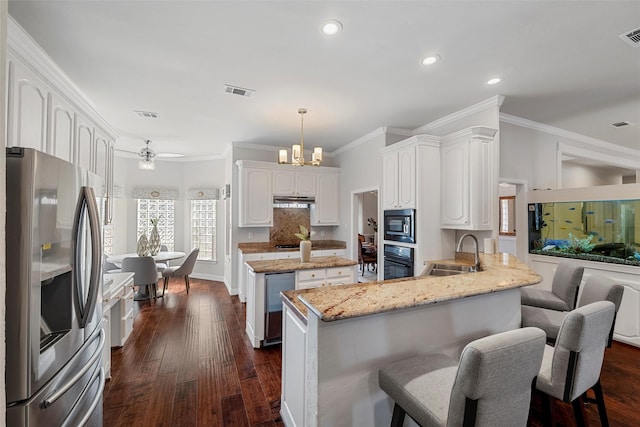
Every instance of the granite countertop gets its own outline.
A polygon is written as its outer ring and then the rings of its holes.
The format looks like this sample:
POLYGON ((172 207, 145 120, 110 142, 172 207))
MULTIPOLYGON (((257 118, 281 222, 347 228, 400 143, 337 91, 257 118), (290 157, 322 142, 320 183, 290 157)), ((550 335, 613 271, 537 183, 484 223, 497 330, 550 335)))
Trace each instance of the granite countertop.
MULTIPOLYGON (((238 249, 242 251, 243 254, 266 253, 276 252, 299 251, 299 247, 289 248, 276 248, 275 245, 269 242, 246 242, 238 244, 238 249)), ((346 242, 337 240, 312 240, 312 250, 346 249, 346 242)))
MULTIPOLYGON (((285 303, 295 308, 303 318, 307 316, 309 309, 323 321, 332 321, 414 307, 526 286, 541 282, 542 278, 514 256, 502 254, 480 254, 481 272, 449 276, 423 276, 365 283, 289 291, 283 292, 285 303)), ((459 254, 456 259, 432 261, 430 262, 473 265, 473 254, 459 254)))
POLYGON ((357 261, 341 257, 333 256, 325 257, 311 257, 309 262, 301 262, 300 259, 284 259, 272 260, 252 261, 244 262, 256 273, 271 273, 302 270, 337 267, 350 266, 356 265, 357 261))

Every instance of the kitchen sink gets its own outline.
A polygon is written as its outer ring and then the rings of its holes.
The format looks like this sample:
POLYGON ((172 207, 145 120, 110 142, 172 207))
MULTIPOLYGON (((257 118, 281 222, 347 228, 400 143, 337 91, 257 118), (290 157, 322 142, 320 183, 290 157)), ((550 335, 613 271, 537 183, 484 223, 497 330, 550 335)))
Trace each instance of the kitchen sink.
POLYGON ((474 272, 474 266, 433 263, 432 262, 422 274, 422 276, 447 276, 463 274, 474 272))

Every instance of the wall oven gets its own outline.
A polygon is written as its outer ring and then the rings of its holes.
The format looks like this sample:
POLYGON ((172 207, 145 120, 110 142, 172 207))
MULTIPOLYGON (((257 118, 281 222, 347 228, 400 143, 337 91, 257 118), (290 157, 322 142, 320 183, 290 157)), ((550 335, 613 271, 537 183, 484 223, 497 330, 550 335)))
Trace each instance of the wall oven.
POLYGON ((384 280, 414 276, 414 248, 384 244, 384 280))
POLYGON ((415 209, 405 209, 401 210, 388 210, 384 211, 384 240, 396 241, 406 243, 416 243, 415 234, 415 209))

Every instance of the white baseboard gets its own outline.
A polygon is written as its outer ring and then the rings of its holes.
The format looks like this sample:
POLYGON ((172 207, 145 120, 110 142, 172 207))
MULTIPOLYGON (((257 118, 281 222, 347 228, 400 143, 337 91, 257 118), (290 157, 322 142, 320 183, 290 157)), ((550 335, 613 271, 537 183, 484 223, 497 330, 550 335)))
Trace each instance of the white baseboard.
POLYGON ((190 275, 191 278, 207 280, 224 282, 224 277, 219 275, 214 275, 198 273, 194 273, 190 275))

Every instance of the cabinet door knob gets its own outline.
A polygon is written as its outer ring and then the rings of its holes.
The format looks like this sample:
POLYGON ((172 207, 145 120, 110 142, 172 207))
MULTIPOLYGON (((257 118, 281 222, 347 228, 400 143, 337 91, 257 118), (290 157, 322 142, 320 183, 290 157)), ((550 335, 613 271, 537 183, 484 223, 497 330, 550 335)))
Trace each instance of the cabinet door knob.
POLYGON ((311 277, 315 277, 315 274, 312 274, 311 277))

